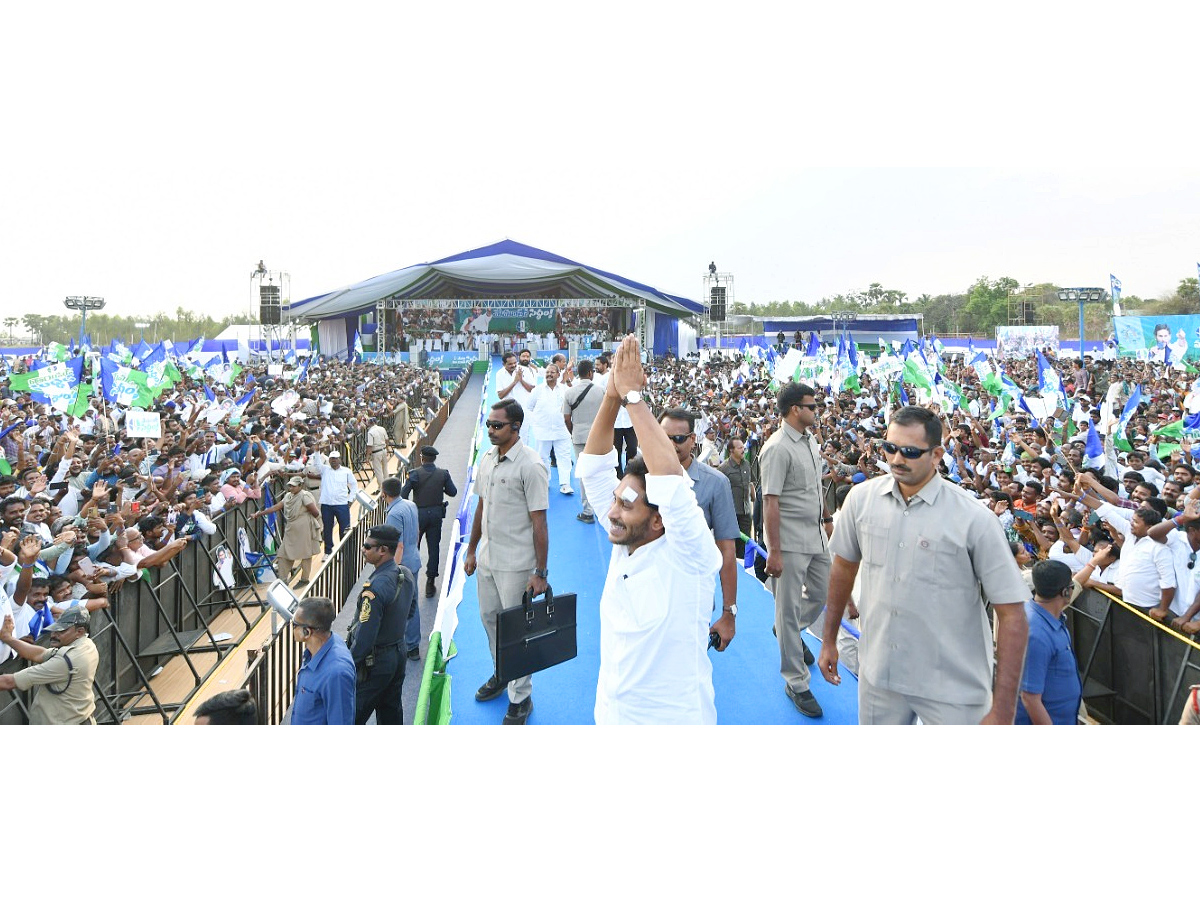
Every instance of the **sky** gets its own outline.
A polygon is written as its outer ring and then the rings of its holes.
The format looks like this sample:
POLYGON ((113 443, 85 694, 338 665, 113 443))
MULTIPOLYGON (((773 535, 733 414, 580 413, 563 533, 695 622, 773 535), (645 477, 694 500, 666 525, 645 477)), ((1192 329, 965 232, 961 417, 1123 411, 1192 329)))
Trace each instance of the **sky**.
POLYGON ((290 276, 291 298, 299 301, 385 272, 510 238, 691 298, 699 298, 709 261, 733 275, 734 300, 815 300, 880 284, 915 296, 964 291, 981 276, 1106 288, 1110 272, 1144 299, 1170 293, 1200 262, 1200 164, 1195 163, 1195 110, 1182 91, 1194 81, 1189 30, 1198 14, 1172 12, 1169 28, 1089 5, 1088 17, 1017 3, 1000 22, 951 4, 871 5, 820 13, 769 4, 614 4, 576 10, 552 3, 444 4, 433 10, 258 4, 74 6, 12 11, 0 65, 8 90, 0 236, 5 314, 61 309, 66 295, 105 296, 110 313, 149 316, 181 306, 219 316, 250 310, 250 275, 259 261, 290 276))

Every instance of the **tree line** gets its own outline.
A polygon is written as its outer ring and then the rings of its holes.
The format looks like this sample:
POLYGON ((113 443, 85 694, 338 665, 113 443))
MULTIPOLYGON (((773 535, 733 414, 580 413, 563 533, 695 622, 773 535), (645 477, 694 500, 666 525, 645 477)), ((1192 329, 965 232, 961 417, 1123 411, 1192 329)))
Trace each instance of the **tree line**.
MULTIPOLYGON (((817 302, 779 301, 760 303, 735 301, 729 313, 758 316, 825 316, 835 312, 894 315, 923 315, 924 332, 943 335, 964 334, 990 336, 996 327, 1012 324, 1058 325, 1062 336, 1078 336, 1078 303, 1059 301, 1058 292, 1063 287, 1048 283, 1023 285, 1012 277, 991 278, 983 276, 962 293, 933 295, 925 294, 910 299, 905 292, 873 283, 865 290, 826 297, 817 302)), ((1200 283, 1195 277, 1182 279, 1174 291, 1155 299, 1144 299, 1134 294, 1123 294, 1120 298, 1122 311, 1128 314, 1150 316, 1200 313, 1200 283)), ((1085 326, 1089 335, 1107 334, 1111 329, 1111 298, 1105 290, 1105 302, 1085 305, 1085 326)))

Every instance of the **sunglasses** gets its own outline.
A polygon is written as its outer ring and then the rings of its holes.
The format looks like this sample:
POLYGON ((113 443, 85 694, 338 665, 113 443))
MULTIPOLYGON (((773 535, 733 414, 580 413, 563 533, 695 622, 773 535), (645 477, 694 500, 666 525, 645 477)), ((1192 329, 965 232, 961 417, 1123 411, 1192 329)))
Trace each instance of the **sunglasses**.
POLYGON ((906 459, 911 460, 919 459, 923 455, 932 451, 934 447, 922 448, 911 446, 899 446, 887 440, 881 440, 880 447, 884 453, 889 455, 897 453, 906 459))
POLYGON ((1192 570, 1194 567, 1196 562, 1197 552, 1193 552, 1189 555, 1189 559, 1187 565, 1187 570, 1192 570))
POLYGON ((678 445, 680 445, 695 437, 694 433, 687 433, 689 434, 675 435, 668 435, 669 440, 678 445))
POLYGON ((502 429, 510 424, 509 422, 501 422, 493 420, 488 420, 484 423, 487 429, 492 430, 498 430, 502 429))

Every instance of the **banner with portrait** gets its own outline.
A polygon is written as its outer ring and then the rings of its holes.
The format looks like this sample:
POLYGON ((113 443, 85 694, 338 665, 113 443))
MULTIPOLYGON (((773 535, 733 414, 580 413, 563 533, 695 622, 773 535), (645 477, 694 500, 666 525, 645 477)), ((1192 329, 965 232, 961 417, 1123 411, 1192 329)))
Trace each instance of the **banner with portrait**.
POLYGON ((1120 355, 1174 363, 1200 359, 1200 315, 1170 315, 1157 317, 1135 316, 1119 316, 1114 318, 1115 333, 1120 355))
POLYGON ((1025 357, 1032 356, 1035 350, 1049 351, 1057 355, 1059 347, 1059 327, 1055 325, 1041 325, 1037 326, 996 326, 996 356, 1001 357, 1025 357))
POLYGON ((507 303, 456 310, 456 329, 462 333, 513 334, 549 334, 554 332, 557 310, 541 304, 530 304, 515 300, 507 303))

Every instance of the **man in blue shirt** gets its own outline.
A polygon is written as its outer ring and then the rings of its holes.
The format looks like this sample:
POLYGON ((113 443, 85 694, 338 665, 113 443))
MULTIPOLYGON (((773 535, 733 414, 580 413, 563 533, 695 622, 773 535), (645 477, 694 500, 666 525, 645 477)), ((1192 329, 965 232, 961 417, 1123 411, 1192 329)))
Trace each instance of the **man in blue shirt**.
POLYGON ((1032 571, 1034 595, 1025 605, 1029 628, 1029 635, 1016 715, 1014 724, 1077 724, 1082 691, 1076 658, 1065 623, 1064 612, 1077 590, 1070 568, 1063 562, 1054 559, 1037 562, 1032 571))
POLYGON ((356 670, 352 656, 343 639, 331 631, 336 614, 332 602, 324 598, 308 597, 300 601, 293 615, 292 626, 294 639, 304 644, 302 663, 297 676, 295 699, 291 711, 291 725, 353 725, 355 721, 356 701, 356 670))
MULTIPOLYGON (((397 564, 408 569, 413 577, 414 583, 418 583, 418 575, 421 565, 420 548, 420 533, 418 509, 414 502, 401 497, 402 483, 398 478, 386 478, 381 484, 381 489, 387 508, 385 524, 395 527, 399 533, 401 544, 397 549, 395 560, 397 564)), ((414 597, 405 628, 405 639, 408 660, 419 660, 421 632, 419 605, 414 597)))
POLYGON ((723 605, 722 615, 711 625, 710 632, 718 635, 717 651, 723 652, 735 636, 735 620, 737 609, 737 569, 735 543, 740 533, 730 481, 726 475, 713 467, 696 459, 694 455, 696 414, 681 408, 667 408, 659 419, 675 450, 677 458, 689 477, 695 496, 722 556, 722 566, 719 576, 723 605))

